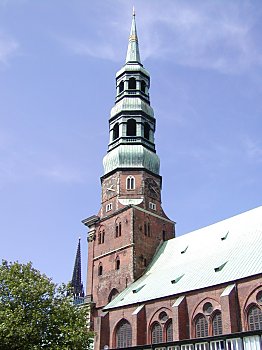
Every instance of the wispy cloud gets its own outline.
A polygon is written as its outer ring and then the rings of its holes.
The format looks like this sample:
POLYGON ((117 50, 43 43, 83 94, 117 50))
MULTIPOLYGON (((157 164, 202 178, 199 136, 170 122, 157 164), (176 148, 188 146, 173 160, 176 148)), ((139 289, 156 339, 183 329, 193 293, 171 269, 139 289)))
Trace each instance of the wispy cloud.
POLYGON ((63 184, 80 183, 86 180, 83 172, 71 159, 64 159, 64 155, 57 154, 45 152, 28 150, 19 143, 16 138, 9 133, 1 131, 0 134, 0 187, 1 188, 10 183, 21 183, 33 180, 45 179, 50 182, 54 182, 63 184))
POLYGON ((17 41, 7 36, 2 33, 0 33, 0 64, 8 64, 10 59, 16 54, 19 47, 19 45, 17 41))
MULTIPOLYGON (((261 44, 254 39, 259 36, 255 28, 260 19, 260 13, 255 6, 247 1, 241 2, 237 1, 217 2, 204 1, 200 3, 193 1, 183 2, 175 0, 165 0, 161 3, 154 1, 137 3, 137 19, 141 42, 142 56, 144 60, 150 57, 166 60, 171 60, 177 64, 207 69, 211 69, 226 73, 238 73, 254 65, 262 65, 262 51, 261 44)), ((127 32, 129 25, 126 19, 130 17, 129 4, 122 0, 117 1, 122 10, 113 8, 114 13, 107 17, 111 19, 103 22, 103 32, 111 34, 100 37, 99 34, 92 32, 92 39, 65 38, 61 41, 73 54, 82 54, 112 60, 120 60, 119 53, 119 47, 123 47, 127 41, 127 32), (114 22, 110 20, 114 18, 114 22)), ((96 21, 102 21, 98 17, 96 21)))
POLYGON ((92 57, 105 59, 109 60, 116 61, 118 60, 118 56, 115 54, 114 47, 108 43, 100 43, 88 42, 87 40, 70 38, 61 38, 60 40, 64 45, 72 54, 81 55, 86 55, 92 57))
POLYGON ((38 174, 46 178, 49 178, 50 180, 62 183, 80 183, 84 181, 83 176, 83 174, 78 170, 72 167, 64 165, 57 165, 57 164, 52 166, 38 170, 38 174))
POLYGON ((245 153, 250 160, 260 163, 262 163, 262 143, 252 139, 248 137, 244 141, 244 147, 245 153))

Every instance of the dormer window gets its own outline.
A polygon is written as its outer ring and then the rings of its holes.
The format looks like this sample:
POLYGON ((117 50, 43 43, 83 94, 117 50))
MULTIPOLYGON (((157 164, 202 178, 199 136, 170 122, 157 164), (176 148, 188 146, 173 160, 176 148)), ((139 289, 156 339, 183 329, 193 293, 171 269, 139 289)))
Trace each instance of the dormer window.
POLYGON ((133 176, 128 176, 126 179, 126 189, 129 190, 134 190, 135 188, 135 177, 133 176))
POLYGON ((128 81, 128 89, 136 89, 136 79, 132 77, 132 79, 131 77, 128 81))

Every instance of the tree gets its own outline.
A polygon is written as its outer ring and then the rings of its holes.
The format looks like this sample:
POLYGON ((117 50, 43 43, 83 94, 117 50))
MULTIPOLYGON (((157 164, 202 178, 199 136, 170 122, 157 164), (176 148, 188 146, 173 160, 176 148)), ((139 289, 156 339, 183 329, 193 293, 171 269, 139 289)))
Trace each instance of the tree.
POLYGON ((88 331, 86 310, 85 307, 77 307, 73 305, 73 299, 69 292, 69 288, 64 285, 58 286, 47 277, 32 267, 31 263, 25 264, 21 264, 17 262, 9 263, 3 260, 0 269, 0 348, 3 349, 13 350, 17 349, 21 350, 56 349, 69 350, 88 349, 92 341, 92 334, 88 331))

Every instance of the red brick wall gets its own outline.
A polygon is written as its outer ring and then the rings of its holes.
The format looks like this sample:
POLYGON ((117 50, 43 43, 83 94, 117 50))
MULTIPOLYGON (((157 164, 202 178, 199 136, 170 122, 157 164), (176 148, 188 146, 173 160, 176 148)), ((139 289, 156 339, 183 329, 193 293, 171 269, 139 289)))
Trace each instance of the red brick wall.
MULTIPOLYGON (((125 307, 118 310, 113 310, 109 311, 109 317, 110 339, 107 340, 111 348, 115 346, 114 333, 118 322, 123 318, 129 321, 132 327, 133 340, 132 345, 137 345, 150 344, 151 340, 150 328, 154 321, 158 321, 160 311, 166 311, 169 317, 173 319, 174 340, 180 340, 195 337, 194 323, 194 319, 196 315, 203 312, 203 304, 208 301, 212 303, 214 310, 221 310, 223 321, 223 334, 227 333, 224 329, 224 321, 227 325, 226 329, 232 329, 232 332, 244 331, 248 330, 246 323, 246 315, 245 311, 250 303, 256 302, 256 295, 259 290, 262 290, 262 279, 259 275, 251 278, 247 278, 237 282, 236 287, 229 295, 229 299, 230 305, 229 309, 224 308, 221 295, 228 285, 213 286, 202 290, 194 291, 187 293, 177 309, 173 305, 177 298, 176 296, 160 300, 154 300, 146 302, 138 315, 134 316, 135 311, 139 305, 125 307), (235 324, 237 319, 242 321, 235 324), (244 325, 241 329, 241 323, 244 325)), ((212 335, 212 328, 211 326, 212 314, 207 317, 209 324, 209 335, 212 335)), ((160 322, 164 330, 166 325, 160 322)))

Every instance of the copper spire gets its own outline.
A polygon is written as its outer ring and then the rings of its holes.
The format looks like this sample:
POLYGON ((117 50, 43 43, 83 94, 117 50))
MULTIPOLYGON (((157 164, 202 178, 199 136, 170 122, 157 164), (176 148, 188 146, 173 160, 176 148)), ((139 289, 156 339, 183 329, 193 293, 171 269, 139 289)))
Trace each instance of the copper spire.
POLYGON ((126 63, 132 62, 136 62, 141 63, 140 58, 138 40, 136 28, 135 14, 135 10, 133 6, 133 11, 131 29, 129 39, 128 47, 127 52, 126 59, 126 63))

